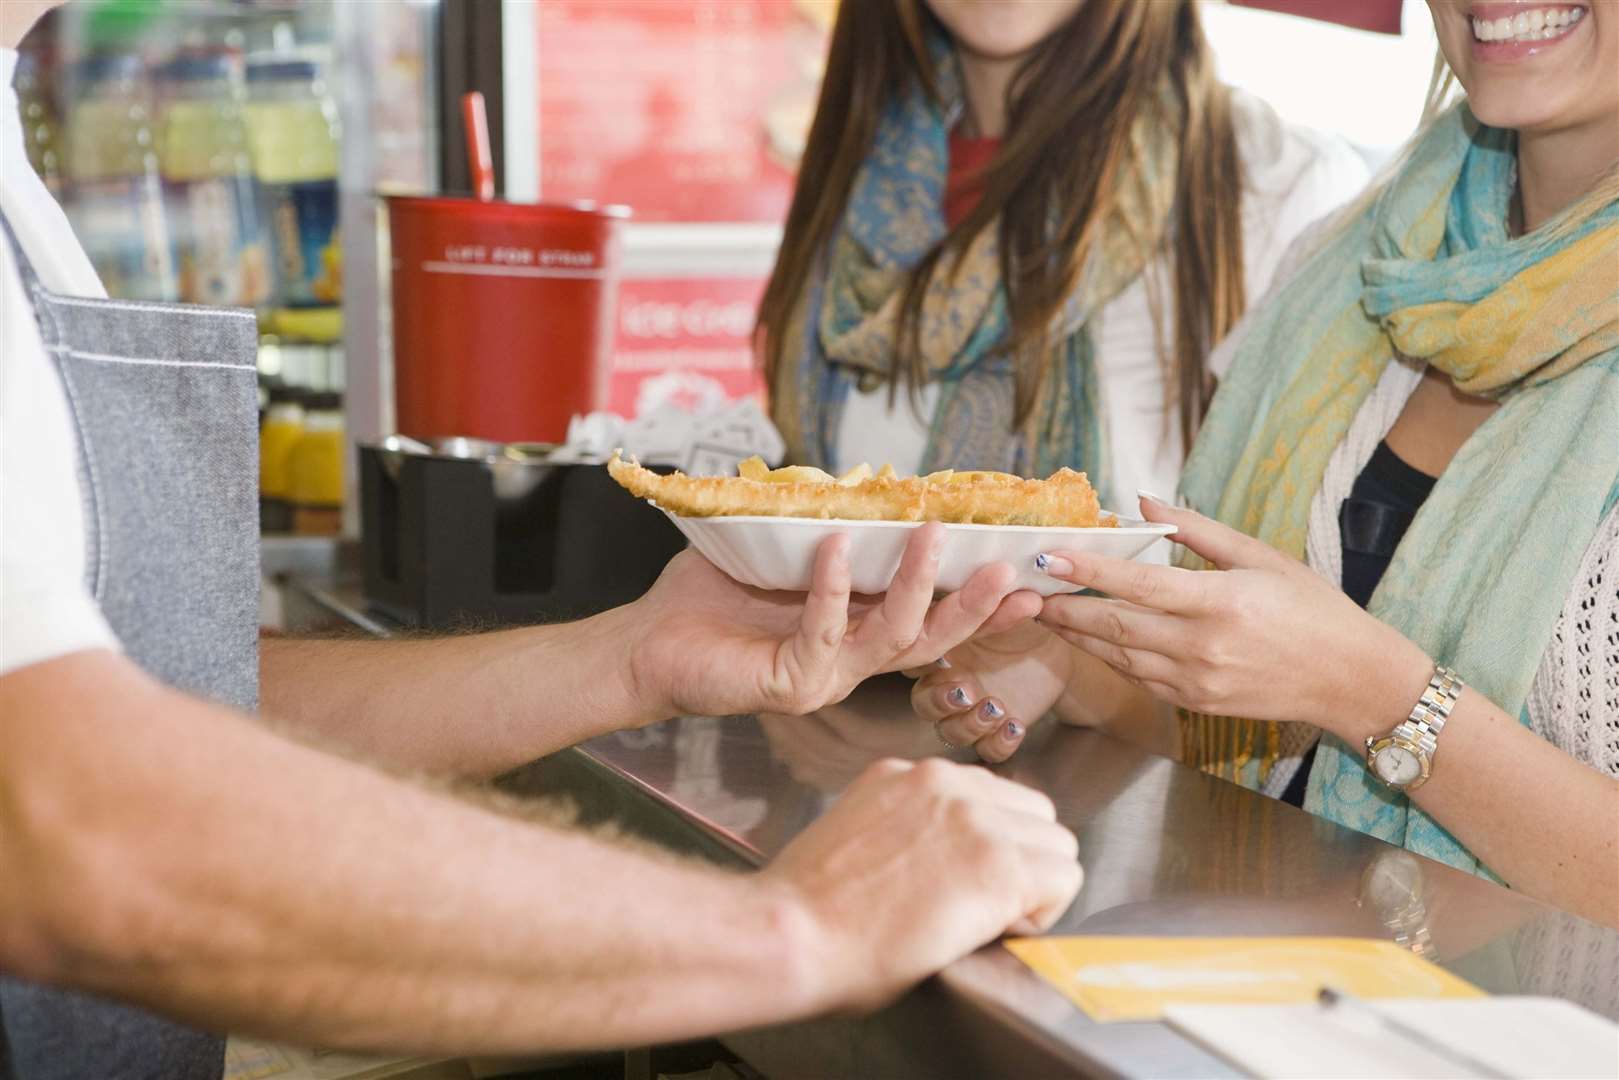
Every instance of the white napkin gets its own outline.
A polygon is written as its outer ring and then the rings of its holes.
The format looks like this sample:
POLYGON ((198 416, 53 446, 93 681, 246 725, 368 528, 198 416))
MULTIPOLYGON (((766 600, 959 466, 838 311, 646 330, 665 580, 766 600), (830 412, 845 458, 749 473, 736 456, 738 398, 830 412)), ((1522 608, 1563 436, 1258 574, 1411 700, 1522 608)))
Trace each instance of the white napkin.
POLYGON ((572 418, 565 447, 553 458, 583 462, 607 460, 615 448, 621 448, 644 464, 675 466, 689 475, 734 475, 739 462, 756 454, 772 464, 780 463, 786 447, 781 436, 753 399, 743 399, 692 411, 666 403, 630 421, 612 413, 598 412, 572 418))

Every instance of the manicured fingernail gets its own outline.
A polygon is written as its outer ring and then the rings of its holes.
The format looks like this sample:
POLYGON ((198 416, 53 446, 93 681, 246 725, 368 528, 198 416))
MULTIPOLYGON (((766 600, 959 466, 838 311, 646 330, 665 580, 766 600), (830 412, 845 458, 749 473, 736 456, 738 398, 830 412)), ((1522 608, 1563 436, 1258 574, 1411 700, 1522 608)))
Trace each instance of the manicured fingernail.
POLYGON ((952 666, 946 657, 940 657, 935 662, 935 666, 940 669, 949 670, 952 666))
POLYGON ((1014 720, 1008 720, 1002 728, 1002 734, 1005 739, 1015 739, 1019 737, 1022 730, 1019 724, 1014 720))
POLYGON ((1161 505, 1168 505, 1168 501, 1151 492, 1144 489, 1138 489, 1138 497, 1143 500, 1161 505))
POLYGON ((982 707, 982 711, 986 719, 994 720, 998 719, 1004 715, 1004 710, 992 700, 986 700, 982 707))
POLYGON ((1065 558, 1045 553, 1039 553, 1035 559, 1035 566, 1037 570, 1052 576, 1064 576, 1073 572, 1073 565, 1071 561, 1065 558))
POLYGON ((951 689, 947 695, 947 702, 960 708, 968 707, 973 703, 962 687, 957 686, 951 689))

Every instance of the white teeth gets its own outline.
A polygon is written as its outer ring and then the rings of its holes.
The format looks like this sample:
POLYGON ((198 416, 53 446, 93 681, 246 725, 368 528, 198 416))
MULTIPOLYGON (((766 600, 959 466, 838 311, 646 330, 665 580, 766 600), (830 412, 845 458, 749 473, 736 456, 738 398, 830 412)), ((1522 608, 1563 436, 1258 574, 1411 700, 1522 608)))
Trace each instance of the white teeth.
POLYGON ((1537 8, 1492 20, 1476 18, 1471 20, 1474 37, 1481 42, 1526 42, 1548 40, 1562 35, 1567 29, 1583 17, 1584 8, 1537 8))

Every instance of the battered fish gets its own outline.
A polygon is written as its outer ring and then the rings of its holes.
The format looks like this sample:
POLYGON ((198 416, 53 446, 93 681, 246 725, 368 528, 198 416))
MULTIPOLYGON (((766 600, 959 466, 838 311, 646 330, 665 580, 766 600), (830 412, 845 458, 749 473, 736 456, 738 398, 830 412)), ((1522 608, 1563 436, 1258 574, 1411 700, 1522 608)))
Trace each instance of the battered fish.
POLYGON ((889 466, 875 474, 865 465, 840 479, 815 468, 795 467, 771 471, 757 458, 743 463, 738 477, 706 478, 657 474, 615 453, 607 466, 612 477, 630 492, 680 516, 770 516, 849 520, 938 521, 949 523, 1054 527, 1116 527, 1117 519, 1100 513, 1097 497, 1085 474, 1064 468, 1043 481, 994 472, 942 472, 923 477, 897 477, 889 466))

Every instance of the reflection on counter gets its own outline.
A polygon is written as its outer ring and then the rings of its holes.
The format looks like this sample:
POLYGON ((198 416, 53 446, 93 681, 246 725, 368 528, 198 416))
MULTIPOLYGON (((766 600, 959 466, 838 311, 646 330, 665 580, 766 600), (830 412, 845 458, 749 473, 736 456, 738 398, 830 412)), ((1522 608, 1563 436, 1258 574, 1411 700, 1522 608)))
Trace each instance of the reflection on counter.
MULTIPOLYGON (((1052 934, 1229 937, 1293 935, 1380 940, 1432 963, 1490 993, 1555 995, 1619 1020, 1619 934, 1535 901, 1091 731, 1049 722, 1034 725, 1019 756, 996 771, 1046 792, 1079 837, 1087 884, 1052 934)), ((917 759, 946 754, 930 726, 909 710, 908 681, 888 676, 865 685, 847 702, 804 717, 679 718, 639 731, 606 736, 586 745, 588 754, 634 777, 744 848, 769 858, 818 816, 863 769, 881 758, 917 759)), ((961 963, 975 985, 1025 1015, 1065 1025, 1067 1014, 1012 971, 986 952, 961 963)), ((972 761, 969 750, 951 756, 972 761)))

